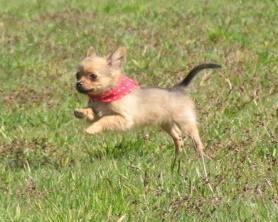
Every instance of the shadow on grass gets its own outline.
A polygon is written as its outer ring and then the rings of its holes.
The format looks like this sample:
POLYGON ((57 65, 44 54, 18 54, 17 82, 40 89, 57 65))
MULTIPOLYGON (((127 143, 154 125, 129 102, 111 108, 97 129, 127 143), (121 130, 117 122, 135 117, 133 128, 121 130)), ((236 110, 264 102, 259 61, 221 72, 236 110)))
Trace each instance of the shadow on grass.
POLYGON ((102 147, 98 147, 97 149, 90 149, 86 146, 85 148, 88 155, 90 159, 90 162, 99 161, 103 159, 120 159, 133 154, 137 156, 141 156, 144 155, 143 147, 144 145, 144 141, 140 140, 139 139, 135 141, 124 139, 118 143, 109 142, 105 143, 102 147))

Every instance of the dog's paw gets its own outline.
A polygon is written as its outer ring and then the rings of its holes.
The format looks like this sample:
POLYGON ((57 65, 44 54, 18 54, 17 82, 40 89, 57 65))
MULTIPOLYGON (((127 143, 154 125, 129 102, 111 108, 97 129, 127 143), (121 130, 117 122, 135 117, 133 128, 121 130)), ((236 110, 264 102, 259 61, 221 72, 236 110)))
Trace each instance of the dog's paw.
POLYGON ((214 158, 212 157, 204 152, 205 151, 199 151, 198 154, 199 152, 199 157, 203 158, 201 159, 205 158, 211 160, 214 158))
POLYGON ((86 129, 86 133, 93 135, 97 134, 102 132, 103 130, 102 126, 99 124, 95 123, 93 124, 89 127, 86 129))
POLYGON ((90 128, 90 127, 86 129, 86 133, 91 134, 89 135, 94 135, 98 133, 94 128, 90 128))
POLYGON ((91 122, 92 121, 94 121, 95 117, 94 113, 92 108, 85 108, 83 109, 75 109, 74 112, 75 117, 78 118, 91 122))
POLYGON ((84 118, 86 115, 83 111, 82 109, 75 109, 74 112, 75 117, 78 118, 84 118))

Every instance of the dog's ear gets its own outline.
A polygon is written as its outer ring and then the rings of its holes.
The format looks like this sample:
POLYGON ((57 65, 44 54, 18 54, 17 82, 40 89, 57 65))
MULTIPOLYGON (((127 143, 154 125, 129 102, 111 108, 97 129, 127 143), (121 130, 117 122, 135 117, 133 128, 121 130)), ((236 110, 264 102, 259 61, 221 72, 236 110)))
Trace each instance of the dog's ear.
POLYGON ((120 67, 122 59, 126 57, 127 53, 127 49, 124 47, 119 47, 118 49, 114 51, 111 55, 106 56, 108 64, 111 68, 116 69, 120 67))
POLYGON ((92 46, 88 49, 87 53, 87 57, 96 57, 97 55, 97 54, 94 48, 92 46))

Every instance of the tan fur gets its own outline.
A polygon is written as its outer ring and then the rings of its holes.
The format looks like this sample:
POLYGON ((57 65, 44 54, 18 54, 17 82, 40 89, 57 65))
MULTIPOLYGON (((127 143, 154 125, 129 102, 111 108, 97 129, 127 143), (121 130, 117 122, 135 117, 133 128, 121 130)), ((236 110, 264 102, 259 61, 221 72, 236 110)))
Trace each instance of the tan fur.
MULTIPOLYGON (((187 133, 194 142, 196 150, 200 155, 204 155, 204 146, 200 139, 197 124, 194 105, 193 101, 187 96, 185 87, 177 85, 171 88, 165 89, 154 87, 142 87, 138 86, 129 94, 119 100, 110 103, 106 103, 98 101, 91 102, 85 109, 75 109, 74 113, 77 118, 81 118, 88 121, 93 122, 85 131, 90 134, 97 134, 107 130, 122 130, 124 131, 150 125, 158 125, 172 137, 176 147, 175 152, 177 156, 182 152, 183 141, 182 137, 183 133, 187 133)), ((87 56, 80 64, 77 75, 79 84, 82 84, 81 90, 85 91, 97 95, 105 92, 118 84, 119 78, 122 73, 121 64, 122 59, 126 56, 126 49, 122 47, 118 49, 109 56, 103 57, 99 57, 92 46, 88 51, 87 56), (95 74, 98 78, 94 80, 90 79, 90 74, 95 74)))

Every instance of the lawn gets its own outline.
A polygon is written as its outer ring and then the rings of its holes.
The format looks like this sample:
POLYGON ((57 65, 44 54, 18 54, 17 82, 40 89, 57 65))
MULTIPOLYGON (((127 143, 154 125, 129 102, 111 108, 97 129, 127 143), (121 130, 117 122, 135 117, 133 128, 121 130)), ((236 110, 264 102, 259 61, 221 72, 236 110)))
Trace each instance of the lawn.
POLYGON ((84 1, 48 0, 10 1, 0 0, 0 83, 0 221, 63 221, 139 221, 239 221, 278 221, 278 40, 277 2, 272 0, 251 0, 239 1, 231 0, 161 1, 131 0, 116 1, 108 0, 84 1), (73 109, 84 107, 87 102, 86 96, 77 93, 74 86, 76 69, 91 45, 104 56, 119 46, 128 47, 128 56, 124 65, 125 74, 136 80, 142 85, 155 85, 166 87, 176 84, 195 66, 204 62, 212 62, 222 65, 222 70, 206 70, 199 74, 190 87, 190 95, 196 102, 201 137, 212 160, 201 161, 195 153, 192 141, 186 136, 180 168, 170 168, 174 157, 174 144, 170 138, 156 126, 126 133, 108 132, 93 136, 84 134, 88 124, 73 117, 73 109))

